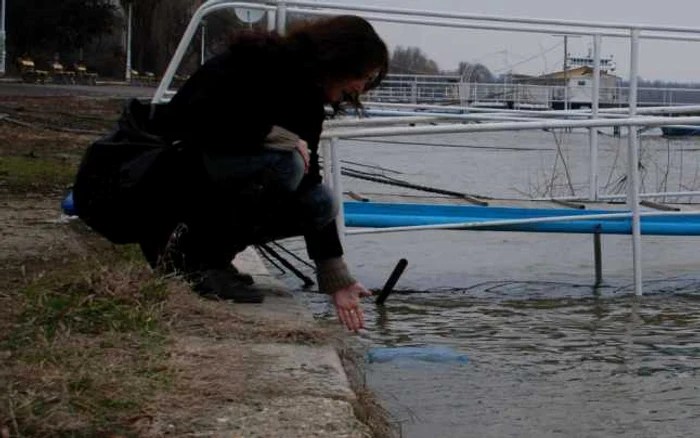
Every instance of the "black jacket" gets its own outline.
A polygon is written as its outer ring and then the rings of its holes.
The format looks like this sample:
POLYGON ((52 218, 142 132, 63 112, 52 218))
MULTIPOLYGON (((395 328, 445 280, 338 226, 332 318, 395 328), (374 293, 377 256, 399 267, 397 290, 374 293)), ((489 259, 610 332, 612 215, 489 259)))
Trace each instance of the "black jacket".
MULTIPOLYGON (((325 99, 323 90, 313 79, 313 74, 305 68, 301 57, 275 39, 245 41, 230 47, 226 52, 211 59, 199 68, 181 88, 168 104, 166 134, 170 141, 181 140, 213 158, 218 156, 251 154, 262 148, 263 141, 275 124, 296 134, 308 143, 311 156, 310 167, 301 184, 300 190, 321 183, 319 160, 319 140, 325 115, 325 99)), ((335 221, 317 235, 307 239, 308 254, 316 260, 342 256, 342 249, 338 238, 335 221)))

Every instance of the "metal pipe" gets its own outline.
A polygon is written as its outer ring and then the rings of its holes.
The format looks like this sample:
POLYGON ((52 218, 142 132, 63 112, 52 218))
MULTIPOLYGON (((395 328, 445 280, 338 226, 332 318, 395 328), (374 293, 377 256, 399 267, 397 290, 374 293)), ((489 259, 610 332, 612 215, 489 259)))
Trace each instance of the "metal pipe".
POLYGON ((595 282, 595 286, 599 286, 602 282, 602 251, 601 232, 595 232, 593 237, 594 239, 594 256, 595 282))
MULTIPOLYGON (((632 239, 634 279, 635 295, 642 296, 641 247, 641 226, 639 206, 638 140, 637 135, 637 128, 634 124, 629 126, 628 151, 628 180, 629 186, 628 207, 633 211, 632 222, 632 239)), ((629 118, 635 119, 637 108, 637 95, 639 63, 639 29, 632 29, 630 33, 631 41, 630 75, 629 118)))
POLYGON ((324 129, 333 128, 353 126, 389 125, 419 123, 427 123, 440 121, 441 117, 431 116, 399 116, 395 117, 385 117, 373 118, 328 120, 324 124, 324 129))
MULTIPOLYGON (((426 117, 430 116, 435 121, 462 120, 480 121, 481 120, 511 121, 528 120, 532 121, 541 119, 532 117, 530 118, 514 115, 488 114, 485 115, 479 114, 474 115, 470 114, 454 114, 435 112, 421 112, 422 116, 426 117)), ((375 115, 384 116, 394 114, 398 116, 410 116, 417 113, 409 111, 383 110, 375 110, 369 109, 365 111, 369 115, 375 115)))
POLYGON ((454 11, 442 12, 433 11, 373 6, 355 5, 347 5, 335 3, 298 0, 290 0, 286 2, 290 5, 304 6, 314 8, 326 8, 330 9, 360 11, 431 17, 481 21, 487 21, 528 24, 543 24, 561 26, 568 28, 575 27, 610 29, 623 29, 628 30, 632 28, 649 31, 688 33, 700 33, 700 28, 638 24, 633 24, 609 22, 589 22, 574 20, 552 19, 540 19, 468 13, 462 13, 454 11))
POLYGON ((127 31, 126 54, 125 79, 127 83, 131 81, 132 61, 132 33, 133 1, 129 1, 127 9, 127 31))
POLYGON ((6 60, 7 56, 6 49, 6 23, 5 25, 6 17, 6 0, 1 0, 0 11, 0 75, 5 75, 6 71, 6 60))
MULTIPOLYGON (((600 72, 601 50, 601 43, 602 39, 600 35, 594 35, 593 39, 594 55, 594 66, 592 88, 591 120, 598 118, 599 108, 600 86, 600 72)), ((589 180, 590 200, 597 201, 598 197, 598 130, 595 128, 589 128, 590 155, 591 163, 589 180)))
POLYGON ((276 28, 276 12, 272 10, 268 10, 266 14, 267 22, 267 30, 270 31, 274 31, 276 28))
POLYGON ((320 145, 321 149, 321 157, 323 161, 323 182, 332 189, 332 168, 331 149, 330 140, 322 140, 320 145))
MULTIPOLYGON (((586 117, 590 114, 589 110, 582 109, 565 111, 557 110, 542 111, 540 110, 516 110, 485 108, 451 105, 416 104, 402 103, 391 103, 368 101, 363 103, 366 108, 373 107, 400 108, 405 108, 427 110, 433 109, 442 111, 449 110, 460 110, 466 113, 477 113, 512 114, 523 114, 543 117, 580 116, 586 117)), ((700 112, 700 105, 686 105, 682 106, 659 106, 638 108, 637 114, 672 114, 679 113, 700 112)), ((626 116, 628 108, 608 108, 606 109, 599 109, 599 115, 622 115, 626 116)))
POLYGON ((201 32, 200 59, 200 65, 203 65, 205 63, 206 39, 206 20, 202 20, 201 23, 200 28, 201 32))
MULTIPOLYGON (((364 13, 360 15, 367 20, 406 24, 427 25, 441 27, 474 29, 483 30, 516 32, 550 34, 561 33, 563 29, 556 27, 526 27, 509 25, 475 24, 455 20, 453 16, 446 20, 404 17, 392 15, 364 13)), ((613 38, 629 38, 629 34, 625 32, 602 32, 592 26, 590 30, 581 30, 565 29, 568 35, 588 36, 598 31, 603 36, 613 38)), ((319 16, 336 16, 337 12, 333 10, 339 8, 331 8, 327 10, 288 6, 287 11, 319 16)), ((680 41, 700 41, 700 37, 667 35, 661 34, 644 34, 643 39, 654 39, 680 41)), ((628 25, 620 28, 628 30, 634 25, 628 25)), ((699 29, 692 33, 700 33, 699 29)), ((355 10, 361 9, 349 8, 355 10)))
POLYGON ((276 29, 279 35, 285 35, 286 33, 287 9, 287 5, 286 0, 277 0, 276 19, 276 29))
POLYGON ((396 135, 419 135, 457 133, 533 130, 544 129, 577 128, 642 125, 651 126, 660 126, 682 124, 700 124, 700 117, 679 117, 671 119, 666 117, 635 117, 633 118, 570 120, 552 120, 472 124, 405 127, 391 127, 348 129, 333 129, 322 133, 322 138, 336 137, 340 138, 361 137, 372 137, 396 135))
POLYGON ((341 244, 344 246, 345 240, 345 221, 343 197, 342 179, 339 146, 339 138, 332 138, 330 144, 330 151, 332 162, 333 188, 334 198, 338 205, 338 213, 336 219, 337 228, 341 244))

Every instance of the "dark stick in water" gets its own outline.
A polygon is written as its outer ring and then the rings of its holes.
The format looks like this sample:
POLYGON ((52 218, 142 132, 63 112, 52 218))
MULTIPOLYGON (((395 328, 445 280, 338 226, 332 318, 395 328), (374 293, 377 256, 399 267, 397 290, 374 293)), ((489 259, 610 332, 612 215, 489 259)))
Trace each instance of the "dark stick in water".
POLYGON ((382 305, 392 291, 400 276, 401 276, 407 265, 407 260, 403 258, 399 260, 399 261, 388 279, 379 295, 376 300, 376 305, 382 305))

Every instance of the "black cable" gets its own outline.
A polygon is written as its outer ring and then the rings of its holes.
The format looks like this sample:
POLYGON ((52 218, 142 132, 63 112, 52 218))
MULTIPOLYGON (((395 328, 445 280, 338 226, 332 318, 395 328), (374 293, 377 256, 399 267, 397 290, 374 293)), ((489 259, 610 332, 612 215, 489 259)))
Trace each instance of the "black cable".
POLYGON ((282 275, 286 274, 286 271, 281 267, 272 259, 270 255, 269 255, 264 251, 262 247, 259 247, 260 251, 259 252, 264 258, 276 268, 279 270, 282 275))
POLYGON ((259 244, 257 246, 267 252, 271 256, 275 258, 285 267, 291 271, 300 279, 304 282, 305 287, 311 286, 315 284, 314 281, 300 271, 278 253, 267 245, 265 244, 259 244))
POLYGON ((477 196, 459 192, 419 185, 403 181, 393 179, 389 180, 385 177, 380 178, 372 176, 364 175, 360 173, 356 173, 349 169, 341 170, 341 174, 352 178, 361 179, 374 182, 401 187, 413 189, 426 192, 447 195, 460 198, 476 204, 478 205, 487 206, 488 202, 481 200, 477 198, 488 199, 493 199, 487 197, 477 196))
POLYGON ((276 242, 270 242, 274 245, 294 258, 303 264, 304 264, 315 271, 315 266, 306 261, 296 254, 286 248, 282 245, 276 242))

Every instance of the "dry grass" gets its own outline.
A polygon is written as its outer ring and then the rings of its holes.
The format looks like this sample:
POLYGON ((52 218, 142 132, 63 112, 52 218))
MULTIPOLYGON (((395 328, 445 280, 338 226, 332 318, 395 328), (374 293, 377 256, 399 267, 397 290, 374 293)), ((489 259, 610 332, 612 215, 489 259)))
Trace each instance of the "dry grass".
POLYGON ((172 378, 167 367, 167 328, 162 319, 164 304, 169 292, 169 283, 151 276, 143 264, 127 260, 93 261, 78 257, 67 269, 45 271, 27 279, 24 286, 7 292, 10 298, 0 312, 1 316, 12 323, 4 327, 0 349, 4 364, 0 372, 0 403, 9 408, 0 410, 0 425, 10 426, 16 436, 92 436, 103 433, 132 433, 134 427, 131 420, 140 416, 143 408, 155 393, 167 390, 172 378))

